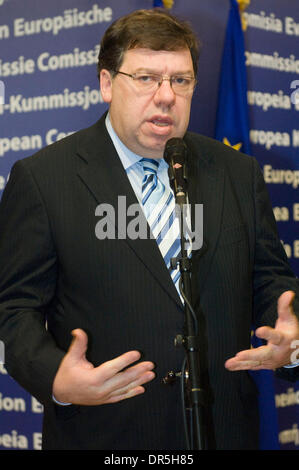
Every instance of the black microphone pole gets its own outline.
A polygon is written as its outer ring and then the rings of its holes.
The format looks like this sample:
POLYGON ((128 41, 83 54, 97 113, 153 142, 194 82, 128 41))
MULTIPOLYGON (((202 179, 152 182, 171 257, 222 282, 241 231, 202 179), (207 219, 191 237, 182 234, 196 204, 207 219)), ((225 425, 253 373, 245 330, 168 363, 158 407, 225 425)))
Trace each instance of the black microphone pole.
POLYGON ((190 426, 191 430, 189 437, 191 450, 205 450, 205 442, 204 407, 205 406, 204 393, 201 382, 200 367, 200 348, 196 316, 192 306, 191 276, 192 268, 192 257, 188 258, 188 251, 186 247, 185 231, 184 228, 187 227, 186 217, 187 197, 187 186, 188 178, 186 161, 187 149, 185 142, 181 139, 175 138, 171 138, 167 143, 165 148, 164 157, 169 166, 168 172, 170 183, 175 195, 175 199, 180 218, 181 246, 181 256, 179 261, 181 276, 181 292, 185 302, 185 333, 181 342, 185 349, 188 373, 188 378, 182 376, 181 380, 185 380, 185 389, 190 408, 191 418, 190 426))

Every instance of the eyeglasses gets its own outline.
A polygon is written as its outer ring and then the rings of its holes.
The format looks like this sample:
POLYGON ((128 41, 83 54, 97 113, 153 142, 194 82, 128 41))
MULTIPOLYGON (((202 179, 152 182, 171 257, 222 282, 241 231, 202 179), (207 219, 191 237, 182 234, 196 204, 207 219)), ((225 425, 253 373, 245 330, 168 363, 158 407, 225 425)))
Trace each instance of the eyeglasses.
POLYGON ((156 92, 161 85, 164 80, 168 80, 172 89, 175 94, 185 96, 191 93, 194 89, 196 84, 196 80, 194 77, 190 77, 182 75, 175 75, 170 77, 158 74, 152 73, 145 73, 141 72, 130 74, 120 71, 113 71, 117 74, 121 74, 129 77, 133 79, 136 86, 143 94, 156 92))

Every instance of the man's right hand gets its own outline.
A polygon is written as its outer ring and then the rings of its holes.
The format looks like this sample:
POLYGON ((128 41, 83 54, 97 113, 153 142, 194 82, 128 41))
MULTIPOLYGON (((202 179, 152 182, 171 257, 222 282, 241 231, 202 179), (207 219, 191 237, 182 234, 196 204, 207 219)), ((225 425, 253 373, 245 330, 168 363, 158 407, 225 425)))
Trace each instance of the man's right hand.
POLYGON ((141 355, 138 351, 129 351, 116 358, 95 367, 86 359, 86 353, 88 342, 87 334, 81 329, 76 329, 71 332, 74 338, 68 351, 62 361, 55 377, 53 384, 53 395, 58 402, 69 403, 80 405, 96 405, 113 403, 136 396, 144 392, 144 388, 142 385, 152 380, 155 376, 153 371, 154 365, 152 362, 143 362, 127 367, 139 360, 141 355))

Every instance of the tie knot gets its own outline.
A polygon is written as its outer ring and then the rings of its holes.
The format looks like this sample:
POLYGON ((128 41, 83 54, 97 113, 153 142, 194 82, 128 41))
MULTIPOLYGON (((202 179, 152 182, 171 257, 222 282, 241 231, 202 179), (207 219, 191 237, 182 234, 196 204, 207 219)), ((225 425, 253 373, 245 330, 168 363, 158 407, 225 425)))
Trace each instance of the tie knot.
POLYGON ((151 175, 149 174, 156 175, 157 173, 157 172, 159 165, 159 161, 152 159, 143 158, 141 161, 141 163, 142 163, 145 175, 151 175))

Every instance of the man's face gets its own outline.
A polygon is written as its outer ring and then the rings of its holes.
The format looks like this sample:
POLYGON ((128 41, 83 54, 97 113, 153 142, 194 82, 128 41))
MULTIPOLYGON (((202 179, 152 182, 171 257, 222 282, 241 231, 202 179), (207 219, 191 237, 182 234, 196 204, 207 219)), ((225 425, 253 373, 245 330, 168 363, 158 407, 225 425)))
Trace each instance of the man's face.
MULTIPOLYGON (((162 158, 166 142, 173 137, 183 137, 188 127, 191 106, 192 92, 185 96, 178 95, 174 93, 168 80, 164 80, 158 89, 150 93, 141 93, 133 79, 118 73, 112 80, 110 73, 106 70, 102 70, 100 75, 101 93, 104 101, 110 104, 110 116, 112 125, 118 136, 125 145, 136 154, 149 158, 162 158)), ((126 51, 120 71, 130 74, 138 72, 159 74, 168 76, 179 75, 194 76, 192 61, 190 51, 186 49, 177 51, 156 51, 141 48, 126 51)))

